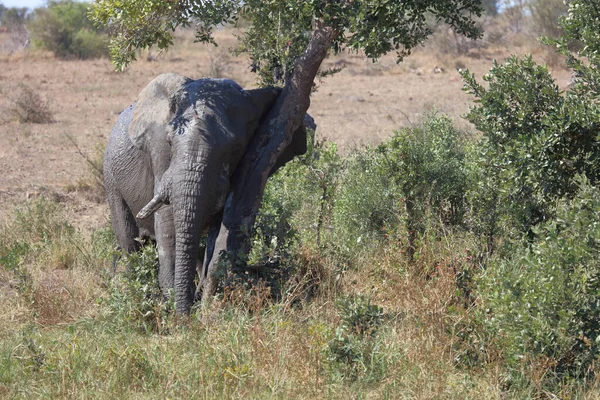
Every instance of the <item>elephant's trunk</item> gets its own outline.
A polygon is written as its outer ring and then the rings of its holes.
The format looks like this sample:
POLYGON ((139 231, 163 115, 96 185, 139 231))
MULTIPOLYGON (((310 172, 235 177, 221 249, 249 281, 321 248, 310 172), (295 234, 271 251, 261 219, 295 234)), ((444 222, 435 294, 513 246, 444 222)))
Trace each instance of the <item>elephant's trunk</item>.
POLYGON ((200 237, 207 221, 211 198, 214 188, 211 182, 214 178, 211 173, 206 173, 206 163, 195 163, 179 172, 173 187, 178 189, 172 193, 172 205, 175 228, 175 267, 174 286, 176 306, 176 311, 181 314, 188 314, 192 305, 195 290, 194 280, 199 249, 200 237))

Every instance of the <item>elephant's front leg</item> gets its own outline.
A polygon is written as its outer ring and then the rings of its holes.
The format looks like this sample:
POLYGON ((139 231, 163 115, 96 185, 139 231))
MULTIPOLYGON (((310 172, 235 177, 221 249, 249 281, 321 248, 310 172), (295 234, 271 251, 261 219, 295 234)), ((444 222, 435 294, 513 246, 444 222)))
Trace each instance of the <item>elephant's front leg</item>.
POLYGON ((157 245, 159 260, 159 268, 158 275, 159 285, 165 297, 167 297, 174 287, 175 251, 175 232, 172 208, 169 204, 160 208, 155 214, 155 234, 157 245))

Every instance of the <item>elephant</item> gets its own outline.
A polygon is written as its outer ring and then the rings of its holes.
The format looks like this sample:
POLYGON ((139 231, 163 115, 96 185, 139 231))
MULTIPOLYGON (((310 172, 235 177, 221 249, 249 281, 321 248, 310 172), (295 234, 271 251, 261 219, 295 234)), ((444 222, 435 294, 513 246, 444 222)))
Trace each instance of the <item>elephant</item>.
MULTIPOLYGON (((269 112, 282 89, 274 87, 246 90, 231 80, 203 78, 195 80, 173 73, 159 75, 144 88, 135 102, 120 114, 111 132, 104 156, 104 178, 113 229, 120 249, 130 252, 139 250, 138 236, 156 241, 159 261, 158 279, 160 287, 166 297, 173 291, 178 314, 189 314, 195 291, 194 280, 199 256, 201 235, 222 212, 230 184, 231 177, 248 146, 262 118, 269 112)), ((306 131, 303 125, 294 134, 292 142, 277 161, 271 173, 293 157, 306 152, 306 131)))

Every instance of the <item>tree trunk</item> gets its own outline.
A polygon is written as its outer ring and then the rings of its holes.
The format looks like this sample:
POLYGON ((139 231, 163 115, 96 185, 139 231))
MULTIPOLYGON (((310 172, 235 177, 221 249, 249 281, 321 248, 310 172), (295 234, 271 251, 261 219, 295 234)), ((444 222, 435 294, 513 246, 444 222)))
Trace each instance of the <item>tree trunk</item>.
POLYGON ((219 266, 224 255, 227 265, 233 265, 246 260, 249 249, 249 235, 252 231, 269 173, 279 157, 291 141, 294 131, 299 127, 310 104, 310 95, 317 72, 328 51, 336 32, 316 20, 312 37, 303 55, 297 59, 292 76, 286 80, 285 86, 264 122, 260 125, 254 138, 232 177, 231 187, 226 202, 220 230, 215 242, 213 256, 208 262, 208 270, 203 282, 202 301, 206 302, 212 297, 216 289, 219 266))

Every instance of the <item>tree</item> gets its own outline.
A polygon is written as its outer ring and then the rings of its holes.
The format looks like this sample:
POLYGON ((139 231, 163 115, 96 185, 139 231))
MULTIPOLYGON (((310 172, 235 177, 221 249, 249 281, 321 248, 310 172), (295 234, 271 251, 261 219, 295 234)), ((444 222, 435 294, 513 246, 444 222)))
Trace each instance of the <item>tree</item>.
POLYGON ((80 59, 97 58, 107 55, 106 38, 101 31, 95 28, 92 22, 88 19, 87 12, 89 4, 70 0, 51 1, 45 7, 41 7, 34 10, 32 18, 28 25, 33 43, 36 47, 43 48, 52 52, 58 57, 64 59, 76 58, 80 59))
POLYGON ((27 7, 23 7, 17 8, 18 7, 7 8, 0 4, 0 26, 7 28, 9 31, 13 32, 17 31, 24 30, 26 22, 29 20, 30 16, 29 11, 27 7))
POLYGON ((217 0, 211 1, 133 0, 125 2, 120 0, 97 0, 92 7, 91 15, 96 22, 107 26, 112 36, 110 51, 117 68, 122 69, 135 59, 135 49, 156 45, 163 50, 173 44, 172 33, 176 27, 196 24, 196 37, 197 41, 213 43, 212 30, 217 25, 236 22, 240 16, 251 23, 241 39, 242 49, 249 54, 253 68, 265 84, 278 84, 283 86, 282 93, 261 125, 233 176, 221 224, 210 229, 208 245, 210 262, 208 276, 204 283, 204 300, 213 294, 216 285, 215 274, 223 258, 229 264, 244 263, 249 250, 248 235, 252 229, 269 173, 277 158, 290 142, 294 131, 299 127, 310 104, 310 95, 321 64, 330 51, 338 52, 344 49, 363 51, 372 61, 391 51, 396 51, 399 62, 432 33, 426 22, 427 16, 448 24, 460 34, 473 38, 481 37, 481 32, 474 18, 482 13, 481 0, 217 0))
POLYGON ((497 16, 498 14, 498 1, 496 0, 482 0, 482 3, 485 13, 490 16, 497 16))
POLYGON ((562 31, 559 25, 560 18, 566 14, 569 4, 562 0, 531 0, 528 5, 528 9, 531 14, 533 24, 534 32, 539 35, 557 37, 561 35, 562 31))
POLYGON ((598 35, 600 31, 600 7, 597 1, 591 0, 571 0, 569 4, 568 14, 560 19, 560 27, 564 33, 559 39, 543 38, 544 43, 556 46, 558 52, 567 57, 567 66, 573 69, 577 84, 572 93, 583 98, 591 104, 597 105, 600 97, 600 39, 598 35))

